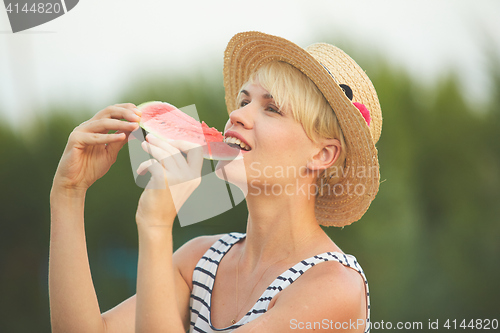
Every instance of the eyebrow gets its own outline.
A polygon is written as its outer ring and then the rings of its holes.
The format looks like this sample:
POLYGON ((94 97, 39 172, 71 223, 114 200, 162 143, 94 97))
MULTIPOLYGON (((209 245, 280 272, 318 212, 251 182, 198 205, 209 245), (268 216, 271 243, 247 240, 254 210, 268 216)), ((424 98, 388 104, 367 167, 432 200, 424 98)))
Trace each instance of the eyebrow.
MULTIPOLYGON (((267 94, 262 95, 263 99, 273 99, 273 96, 271 94, 267 93, 267 94)), ((240 94, 244 94, 249 97, 250 97, 250 93, 244 89, 240 91, 240 94)))

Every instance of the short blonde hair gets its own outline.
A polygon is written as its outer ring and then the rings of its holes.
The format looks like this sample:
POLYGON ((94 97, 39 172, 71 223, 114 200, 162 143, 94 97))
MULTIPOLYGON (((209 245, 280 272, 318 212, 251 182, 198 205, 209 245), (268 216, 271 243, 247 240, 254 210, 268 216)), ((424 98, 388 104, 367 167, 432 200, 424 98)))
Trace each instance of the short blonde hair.
POLYGON ((287 63, 279 61, 274 61, 266 64, 261 67, 249 77, 249 82, 253 82, 258 81, 263 88, 269 91, 280 108, 285 108, 291 111, 293 119, 301 124, 307 136, 314 142, 318 142, 318 139, 325 138, 339 140, 341 145, 341 152, 336 162, 318 178, 326 177, 327 182, 331 184, 340 181, 339 177, 330 177, 340 173, 336 172, 332 172, 344 167, 347 150, 344 137, 336 116, 331 107, 323 95, 312 81, 298 69, 287 63))

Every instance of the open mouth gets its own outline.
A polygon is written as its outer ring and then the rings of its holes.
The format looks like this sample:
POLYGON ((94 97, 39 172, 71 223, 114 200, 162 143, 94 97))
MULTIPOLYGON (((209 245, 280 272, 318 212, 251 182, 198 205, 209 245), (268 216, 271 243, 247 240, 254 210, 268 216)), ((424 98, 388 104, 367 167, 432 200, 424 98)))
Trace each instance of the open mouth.
POLYGON ((233 148, 237 148, 246 151, 250 151, 251 149, 250 147, 243 142, 242 142, 238 139, 237 138, 228 136, 229 137, 224 138, 224 140, 223 141, 233 148))

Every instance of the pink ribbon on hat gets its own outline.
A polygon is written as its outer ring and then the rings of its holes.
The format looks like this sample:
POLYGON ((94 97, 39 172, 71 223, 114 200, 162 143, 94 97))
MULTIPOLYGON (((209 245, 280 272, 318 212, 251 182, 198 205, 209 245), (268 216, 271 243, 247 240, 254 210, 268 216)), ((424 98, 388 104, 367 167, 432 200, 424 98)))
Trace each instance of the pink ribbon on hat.
POLYGON ((370 113, 369 111, 364 104, 356 102, 353 103, 360 112, 365 120, 368 126, 370 125, 371 119, 370 113))

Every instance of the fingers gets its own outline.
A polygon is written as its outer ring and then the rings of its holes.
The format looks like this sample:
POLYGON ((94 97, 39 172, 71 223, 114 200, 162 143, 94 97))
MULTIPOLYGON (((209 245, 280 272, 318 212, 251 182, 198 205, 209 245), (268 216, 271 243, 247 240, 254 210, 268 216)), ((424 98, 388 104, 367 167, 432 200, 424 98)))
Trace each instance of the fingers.
POLYGON ((176 178, 187 180, 200 177, 203 160, 203 151, 201 146, 185 141, 170 141, 166 142, 151 135, 148 135, 142 144, 142 148, 163 165, 169 175, 175 175, 176 178), (181 151, 187 151, 187 161, 181 153, 181 151))
MULTIPOLYGON (((107 147, 108 151, 113 155, 117 155, 119 151, 128 141, 128 137, 130 136, 130 132, 125 132, 125 139, 120 141, 113 142, 108 144, 107 147)), ((114 134, 119 134, 124 132, 119 131, 114 134)))
POLYGON ((164 162, 170 163, 175 162, 179 168, 187 168, 187 163, 179 149, 175 147, 171 144, 173 141, 166 142, 152 135, 147 135, 146 138, 147 142, 143 142, 143 147, 147 147, 149 150, 148 152, 159 161, 164 162))
MULTIPOLYGON (((160 148, 145 141, 141 145, 144 150, 162 164, 165 168, 169 170, 176 171, 183 168, 182 161, 182 156, 179 152, 172 149, 168 149, 160 148)), ((183 164, 186 164, 185 160, 183 164)))
POLYGON ((187 168, 195 175, 200 174, 203 163, 203 147, 198 144, 182 140, 170 140, 167 142, 152 135, 147 135, 146 140, 152 145, 146 146, 150 149, 149 153, 163 163, 166 164, 165 167, 169 164, 173 166, 172 163, 175 162, 178 168, 187 168), (181 151, 187 153, 187 161, 181 153, 181 151))
POLYGON ((114 119, 104 118, 103 119, 99 119, 91 121, 86 122, 80 126, 80 130, 90 133, 100 133, 104 134, 110 131, 132 132, 139 127, 138 123, 118 120, 114 119))
POLYGON ((119 150, 124 144, 122 141, 127 138, 131 132, 138 128, 140 119, 140 111, 132 104, 119 104, 110 106, 99 112, 91 119, 83 123, 74 130, 70 137, 78 143, 91 145, 104 144, 113 144, 110 150, 119 150), (117 131, 113 134, 106 134, 111 131, 117 131), (124 119, 128 121, 119 120, 124 119))
POLYGON ((164 189, 168 187, 167 176, 165 170, 162 166, 158 161, 154 159, 150 159, 140 164, 137 170, 137 174, 144 175, 149 171, 151 175, 151 178, 146 187, 146 189, 164 189))
POLYGON ((137 169, 137 174, 140 175, 144 175, 148 172, 148 168, 154 163, 159 163, 154 159, 150 159, 141 163, 137 169))
POLYGON ((153 144, 160 146, 162 148, 168 146, 168 149, 173 152, 176 152, 174 156, 177 163, 180 167, 188 168, 193 174, 197 175, 201 174, 201 170, 203 165, 203 146, 198 144, 182 140, 169 140, 167 144, 163 141, 151 135, 147 136, 147 140, 153 144), (180 153, 180 151, 187 153, 187 163, 184 158, 180 153))
POLYGON ((72 139, 78 143, 85 145, 113 144, 113 143, 125 141, 126 137, 125 133, 102 134, 100 133, 87 133, 78 131, 72 132, 72 139))
POLYGON ((162 168, 158 161, 154 159, 150 159, 145 161, 140 164, 136 172, 140 175, 144 175, 148 172, 149 172, 155 175, 158 175, 162 168))
MULTIPOLYGON (((180 140, 169 140, 168 143, 178 149, 184 152, 187 152, 191 150, 192 149, 200 148, 203 147, 199 144, 193 143, 188 141, 180 140)), ((161 140, 152 136, 154 139, 158 140, 162 141, 161 140)))
POLYGON ((110 145, 106 148, 111 152, 117 153, 121 148, 127 142, 127 138, 131 131, 135 130, 139 125, 136 123, 111 119, 103 119, 93 120, 91 119, 77 127, 70 136, 69 141, 81 146, 105 144, 110 145), (116 133, 106 134, 110 131, 117 131, 116 133))
POLYGON ((92 119, 101 119, 106 118, 119 119, 117 120, 123 119, 127 120, 131 122, 139 122, 141 113, 134 104, 128 103, 124 104, 118 104, 110 106, 102 110, 95 115, 92 119))
POLYGON ((160 139, 153 135, 149 134, 145 137, 147 141, 157 146, 165 149, 169 149, 176 152, 181 151, 187 153, 193 149, 202 151, 202 145, 198 144, 187 141, 181 140, 164 140, 160 139), (171 149, 172 147, 176 149, 171 149))
POLYGON ((201 169, 203 164, 203 147, 200 145, 186 141, 180 140, 170 141, 169 144, 178 149, 184 152, 187 152, 187 163, 192 171, 196 173, 201 173, 201 169))

